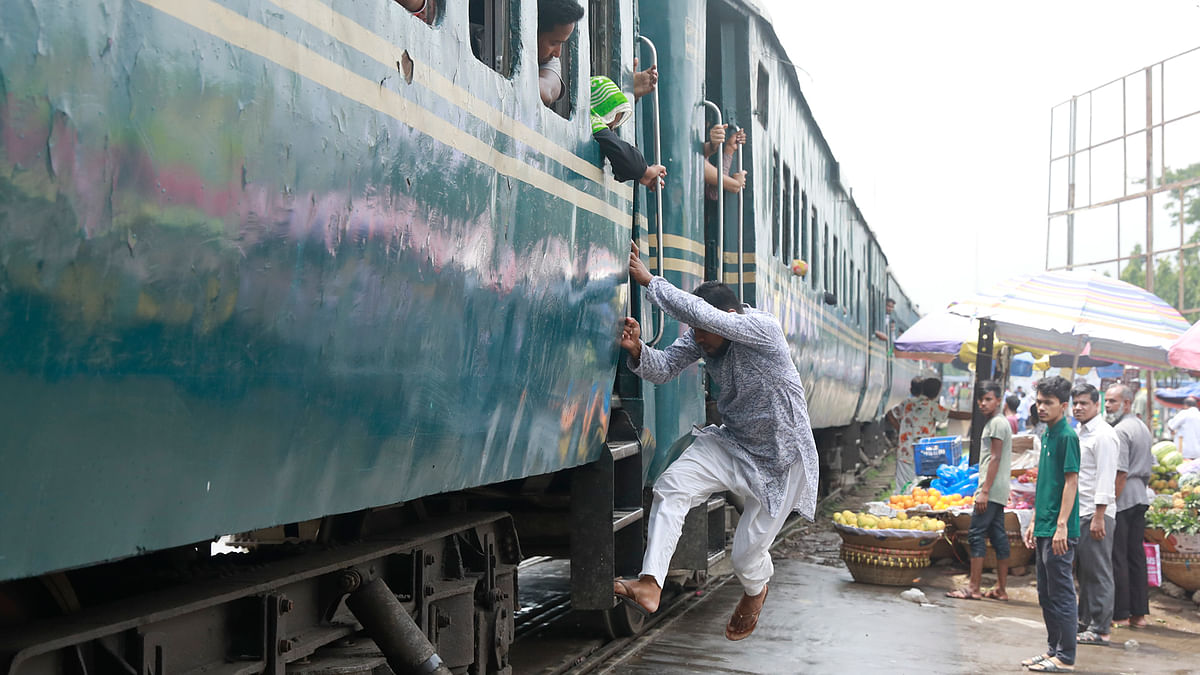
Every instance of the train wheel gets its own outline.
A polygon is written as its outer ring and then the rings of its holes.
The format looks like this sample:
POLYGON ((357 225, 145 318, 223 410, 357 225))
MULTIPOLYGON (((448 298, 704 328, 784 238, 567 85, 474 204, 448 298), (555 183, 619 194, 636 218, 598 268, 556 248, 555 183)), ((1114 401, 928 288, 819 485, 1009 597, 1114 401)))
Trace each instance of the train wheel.
POLYGON ((616 607, 609 610, 599 612, 601 624, 606 635, 611 639, 633 636, 639 634, 645 628, 646 616, 630 608, 624 603, 618 603, 616 607))

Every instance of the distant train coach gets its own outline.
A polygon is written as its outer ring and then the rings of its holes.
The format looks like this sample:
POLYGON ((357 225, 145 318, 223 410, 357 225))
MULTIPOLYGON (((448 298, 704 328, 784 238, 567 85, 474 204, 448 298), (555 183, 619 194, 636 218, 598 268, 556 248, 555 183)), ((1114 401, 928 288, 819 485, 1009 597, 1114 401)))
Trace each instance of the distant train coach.
MULTIPOLYGON (((766 13, 755 0, 581 0, 585 14, 560 49, 562 97, 546 107, 539 93, 539 6, 534 0, 429 0, 417 15, 401 3, 321 0, 31 0, 0 4, 0 532, 0 664, 11 674, 126 672, 282 673, 301 661, 368 671, 384 661, 400 672, 508 673, 520 560, 533 554, 570 559, 572 605, 596 613, 611 634, 637 632, 642 619, 613 602, 611 579, 640 568, 647 489, 671 459, 670 446, 713 417, 703 363, 660 387, 639 380, 621 360, 617 341, 627 312, 641 319, 645 340, 665 346, 687 329, 645 302, 625 269, 630 240, 638 242, 650 269, 685 290, 717 278, 781 320, 805 388, 822 460, 821 489, 832 490, 867 456, 883 452, 881 415, 905 393, 916 364, 891 358, 889 335, 917 318, 842 176, 766 13), (591 134, 589 78, 604 74, 632 93, 635 62, 658 67, 658 88, 636 102, 636 119, 616 131, 668 172, 661 192, 615 180, 591 134), (718 122, 748 135, 728 171, 749 170, 745 190, 705 192, 706 140, 718 122), (337 645, 361 630, 379 647, 349 655, 337 645), (213 554, 210 544, 224 536, 241 552, 213 554)), ((674 566, 704 574, 724 551, 725 503, 716 498, 690 515, 674 566)))

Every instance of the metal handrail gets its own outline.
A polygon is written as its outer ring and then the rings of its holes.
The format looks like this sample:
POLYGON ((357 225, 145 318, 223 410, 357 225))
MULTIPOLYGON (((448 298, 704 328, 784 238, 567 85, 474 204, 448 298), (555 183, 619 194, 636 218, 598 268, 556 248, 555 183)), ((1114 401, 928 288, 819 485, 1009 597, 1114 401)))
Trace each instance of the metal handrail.
MULTIPOLYGON (((738 222, 737 241, 738 249, 737 272, 738 296, 740 302, 745 302, 744 295, 744 183, 738 194, 738 222)), ((739 174, 743 171, 742 156, 742 145, 739 144, 737 148, 737 170, 739 174)))
MULTIPOLYGON (((656 274, 660 276, 664 274, 663 210, 662 185, 658 185, 654 191, 656 199, 655 219, 656 223, 656 274)), ((653 140, 654 164, 662 165, 660 123, 659 92, 656 86, 652 105, 654 124, 653 140)), ((661 308, 655 307, 652 313, 652 323, 655 313, 658 317, 653 337, 644 344, 648 346, 654 346, 662 339, 665 328, 665 314, 661 308)), ((650 49, 650 67, 655 67, 658 61, 656 48, 652 41, 640 34, 637 39, 650 49)))
MULTIPOLYGON (((724 282, 724 210, 723 159, 720 155, 723 151, 723 147, 718 147, 717 184, 717 214, 718 224, 716 248, 717 266, 716 276, 718 281, 724 282)), ((705 100, 702 104, 716 115, 716 125, 723 125, 721 110, 715 103, 705 100)), ((702 137, 705 136, 702 130, 702 137)), ((706 157, 704 161, 708 161, 706 157)))

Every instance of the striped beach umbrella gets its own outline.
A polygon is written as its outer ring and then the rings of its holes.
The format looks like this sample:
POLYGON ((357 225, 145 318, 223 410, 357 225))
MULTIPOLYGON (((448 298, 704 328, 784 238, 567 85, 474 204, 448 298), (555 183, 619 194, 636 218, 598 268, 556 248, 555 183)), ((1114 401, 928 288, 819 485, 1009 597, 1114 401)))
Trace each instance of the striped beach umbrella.
POLYGON ((1167 350, 1189 326, 1180 313, 1155 295, 1128 283, 1085 270, 1047 272, 1010 279, 964 302, 951 305, 949 311, 966 316, 993 319, 997 336, 1008 343, 1037 350, 1079 355, 1088 354, 1093 358, 1142 368, 1161 369, 1169 367, 1167 350))

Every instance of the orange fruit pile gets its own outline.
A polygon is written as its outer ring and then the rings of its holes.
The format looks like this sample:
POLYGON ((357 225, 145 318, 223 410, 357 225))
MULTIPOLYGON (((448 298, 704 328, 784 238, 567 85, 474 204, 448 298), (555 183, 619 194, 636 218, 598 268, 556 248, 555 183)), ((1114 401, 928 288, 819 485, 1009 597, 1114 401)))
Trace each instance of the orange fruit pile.
POLYGON ((889 504, 893 509, 906 510, 921 504, 929 505, 933 510, 944 510, 957 507, 970 506, 974 504, 974 497, 957 494, 944 495, 935 489, 914 488, 911 494, 903 495, 892 495, 889 499, 889 504))

